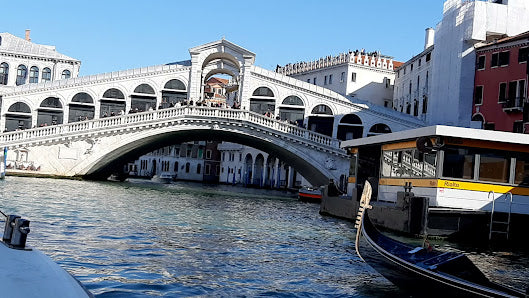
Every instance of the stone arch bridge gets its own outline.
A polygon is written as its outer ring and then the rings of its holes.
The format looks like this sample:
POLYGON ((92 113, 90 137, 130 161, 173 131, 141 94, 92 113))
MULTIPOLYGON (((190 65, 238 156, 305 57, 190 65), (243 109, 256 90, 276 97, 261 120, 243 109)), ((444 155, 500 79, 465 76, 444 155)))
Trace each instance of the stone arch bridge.
POLYGON ((327 183, 330 178, 339 179, 341 175, 347 175, 349 164, 346 152, 339 148, 339 140, 280 121, 245 110, 188 106, 184 106, 65 124, 4 133, 0 135, 0 145, 8 148, 7 160, 19 162, 7 166, 39 175, 69 177, 86 177, 94 179, 105 179, 116 170, 118 166, 164 145, 196 140, 217 140, 234 142, 260 149, 285 161, 300 173, 313 185, 322 185, 327 183))

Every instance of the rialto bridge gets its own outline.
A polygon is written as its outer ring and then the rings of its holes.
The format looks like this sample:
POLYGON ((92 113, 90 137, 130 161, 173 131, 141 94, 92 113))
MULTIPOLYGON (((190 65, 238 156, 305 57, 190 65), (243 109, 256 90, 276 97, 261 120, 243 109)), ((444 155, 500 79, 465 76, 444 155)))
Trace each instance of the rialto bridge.
POLYGON ((42 175, 81 176, 100 178, 110 173, 119 164, 166 145, 195 140, 221 140, 243 144, 271 153, 290 164, 313 185, 320 185, 327 182, 328 178, 337 178, 348 171, 347 155, 339 148, 339 140, 419 127, 423 123, 381 107, 375 107, 363 102, 355 102, 330 90, 255 66, 255 54, 224 39, 190 49, 191 59, 184 62, 19 86, 2 96, 0 115, 0 146, 8 147, 8 160, 31 162, 33 170, 38 169, 42 175), (203 100, 205 81, 217 74, 232 76, 232 84, 226 88, 232 93, 231 102, 240 109, 197 107, 197 103, 203 100), (267 112, 280 116, 279 120, 262 115, 267 112), (283 118, 298 125, 284 123, 283 118))

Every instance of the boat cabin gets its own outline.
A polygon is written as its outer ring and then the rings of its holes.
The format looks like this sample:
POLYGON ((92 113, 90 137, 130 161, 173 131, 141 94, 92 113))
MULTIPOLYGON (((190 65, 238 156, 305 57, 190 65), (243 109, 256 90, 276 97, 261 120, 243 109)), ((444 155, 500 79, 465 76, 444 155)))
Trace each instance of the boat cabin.
POLYGON ((348 194, 358 198, 366 179, 373 185, 373 200, 384 202, 397 202, 397 192, 405 192, 405 186, 411 185, 411 191, 414 196, 427 197, 429 201, 429 208, 491 212, 515 213, 529 215, 529 135, 476 129, 445 126, 432 126, 416 129, 352 140, 342 142, 342 147, 348 150, 351 157, 350 176, 348 182, 348 194))

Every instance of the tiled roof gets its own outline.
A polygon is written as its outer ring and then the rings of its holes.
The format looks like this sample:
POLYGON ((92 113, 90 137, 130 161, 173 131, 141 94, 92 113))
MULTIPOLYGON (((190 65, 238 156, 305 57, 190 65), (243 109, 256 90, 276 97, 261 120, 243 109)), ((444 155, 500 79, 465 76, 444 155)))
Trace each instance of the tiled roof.
POLYGON ((59 53, 56 51, 54 46, 50 46, 37 44, 18 37, 6 32, 0 33, 1 41, 0 48, 0 52, 4 52, 23 55, 35 56, 45 58, 50 58, 81 62, 78 60, 70 57, 59 53))

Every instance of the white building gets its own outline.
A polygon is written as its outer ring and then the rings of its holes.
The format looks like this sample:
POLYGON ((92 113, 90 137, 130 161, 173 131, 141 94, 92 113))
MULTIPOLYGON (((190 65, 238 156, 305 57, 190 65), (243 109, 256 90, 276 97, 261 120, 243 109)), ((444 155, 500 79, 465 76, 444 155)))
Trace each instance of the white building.
POLYGON ((30 83, 36 83, 77 77, 79 73, 80 61, 57 52, 54 46, 36 44, 30 41, 30 31, 26 30, 25 40, 6 32, 0 34, 0 95, 12 91, 14 87, 30 83))
POLYGON ((276 72, 316 85, 329 89, 342 95, 367 101, 382 106, 391 108, 393 95, 393 84, 395 76, 394 67, 397 67, 402 63, 393 61, 392 57, 381 55, 377 52, 366 53, 364 49, 360 51, 356 50, 334 56, 327 56, 314 61, 306 62, 301 62, 277 67, 276 72))
POLYGON ((228 142, 224 142, 218 145, 218 149, 221 154, 221 166, 220 183, 249 185, 261 187, 280 188, 291 188, 310 185, 303 176, 298 173, 291 167, 273 156, 254 148, 233 143, 228 142))
POLYGON ((430 91, 432 67, 432 53, 434 49, 433 43, 434 39, 434 30, 429 27, 426 32, 424 51, 414 57, 395 70, 397 74, 395 80, 393 107, 397 111, 411 115, 422 120, 426 120, 430 91))
POLYGON ((433 64, 431 74, 431 93, 426 119, 429 124, 442 124, 469 127, 471 123, 475 66, 475 46, 481 43, 490 41, 507 36, 513 36, 529 30, 529 0, 501 0, 477 1, 447 0, 444 4, 443 18, 436 28, 434 44, 435 48, 432 54, 433 64))

